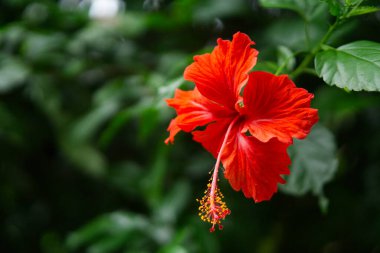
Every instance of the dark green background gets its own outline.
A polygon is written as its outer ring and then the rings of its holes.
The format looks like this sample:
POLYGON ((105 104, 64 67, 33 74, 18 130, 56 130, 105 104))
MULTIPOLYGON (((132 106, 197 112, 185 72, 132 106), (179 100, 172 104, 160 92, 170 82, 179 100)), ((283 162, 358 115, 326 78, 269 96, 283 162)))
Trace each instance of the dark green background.
MULTIPOLYGON (((307 23, 292 11, 262 8, 257 1, 231 0, 126 1, 125 9, 117 19, 105 22, 88 20, 86 7, 79 9, 75 4, 63 6, 52 0, 27 1, 23 0, 2 0, 0 4, 0 253, 31 252, 57 253, 70 252, 104 253, 109 252, 141 253, 146 252, 176 253, 189 252, 250 252, 267 253, 282 252, 305 253, 310 252, 337 253, 380 252, 380 97, 377 93, 351 92, 328 86, 319 78, 312 75, 301 75, 294 81, 315 94, 313 106, 319 109, 321 123, 335 134, 339 166, 334 178, 324 189, 330 204, 326 214, 320 210, 317 197, 310 194, 298 197, 277 193, 270 202, 256 204, 239 192, 234 192, 225 180, 221 178, 220 185, 232 214, 224 222, 224 230, 209 234, 209 225, 198 219, 196 198, 200 198, 205 188, 214 160, 200 145, 192 141, 190 134, 179 134, 174 146, 164 146, 167 125, 175 112, 166 106, 163 99, 171 97, 176 87, 193 87, 181 79, 184 68, 190 63, 193 55, 210 51, 219 37, 230 39, 236 31, 246 32, 256 42, 260 61, 276 61, 277 46, 283 45, 297 53, 297 63, 323 35, 333 20, 326 5, 307 23), (310 39, 305 38, 305 26, 310 32, 310 39)), ((342 25, 331 38, 330 43, 337 46, 356 40, 380 41, 380 14, 376 13, 359 17, 342 25)))

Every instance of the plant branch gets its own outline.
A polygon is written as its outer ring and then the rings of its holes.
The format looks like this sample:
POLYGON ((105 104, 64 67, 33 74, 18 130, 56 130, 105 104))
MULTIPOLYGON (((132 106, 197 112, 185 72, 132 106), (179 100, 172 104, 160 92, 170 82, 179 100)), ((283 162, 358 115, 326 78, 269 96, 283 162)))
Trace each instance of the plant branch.
POLYGON ((290 75, 292 79, 296 78, 306 70, 308 66, 314 58, 316 54, 320 51, 322 47, 328 40, 331 36, 336 27, 350 17, 353 12, 359 7, 362 2, 363 1, 360 1, 348 11, 345 11, 345 13, 339 17, 337 17, 333 25, 330 26, 328 30, 324 36, 319 42, 303 60, 300 64, 290 75))
POLYGON ((334 31, 340 22, 341 20, 337 18, 333 25, 330 26, 328 30, 324 36, 319 42, 312 50, 303 60, 301 63, 290 75, 292 78, 293 79, 297 78, 300 74, 304 72, 304 71, 308 66, 315 56, 320 50, 323 44, 325 44, 331 36, 333 31, 334 31))

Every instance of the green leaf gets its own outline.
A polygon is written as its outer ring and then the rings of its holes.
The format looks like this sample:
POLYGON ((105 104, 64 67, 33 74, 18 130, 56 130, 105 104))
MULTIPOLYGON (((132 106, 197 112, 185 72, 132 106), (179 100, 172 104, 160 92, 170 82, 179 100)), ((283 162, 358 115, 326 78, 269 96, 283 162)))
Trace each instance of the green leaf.
POLYGON ((23 62, 15 58, 7 57, 1 57, 0 60, 0 93, 4 93, 13 89, 23 84, 26 80, 29 74, 29 69, 23 63, 23 62))
POLYGON ((107 163, 103 154, 97 149, 88 143, 77 142, 73 140, 68 136, 63 136, 61 142, 61 146, 67 159, 74 164, 80 168, 81 170, 89 175, 96 177, 103 177, 106 173, 107 163))
POLYGON ((294 69, 295 63, 295 58, 293 52, 288 48, 284 46, 279 46, 277 49, 277 61, 279 68, 276 74, 285 73, 287 73, 294 69))
POLYGON ((139 121, 139 126, 138 139, 144 143, 153 132, 154 134, 154 130, 157 126, 159 118, 158 117, 158 112, 157 108, 152 107, 148 107, 143 111, 142 112, 139 121))
POLYGON ((76 249, 88 245, 89 247, 88 252, 112 252, 126 242, 127 238, 131 237, 134 233, 139 232, 148 233, 150 224, 146 217, 137 214, 125 212, 114 212, 112 213, 106 214, 97 218, 78 230, 69 235, 66 241, 67 246, 71 249, 76 249))
POLYGON ((331 15, 339 17, 348 18, 353 16, 362 15, 370 13, 379 11, 380 9, 379 7, 371 6, 359 6, 363 0, 351 0, 353 1, 347 0, 343 1, 335 0, 321 0, 327 3, 329 7, 329 11, 331 15))
POLYGON ((190 184, 186 181, 179 181, 172 186, 171 185, 170 191, 166 193, 165 197, 158 208, 154 209, 154 215, 155 221, 161 224, 171 224, 175 222, 179 218, 182 211, 191 198, 191 190, 190 184))
POLYGON ((322 0, 325 2, 329 5, 329 11, 332 16, 340 16, 343 12, 343 6, 340 1, 336 0, 322 0))
POLYGON ((264 71, 272 73, 275 73, 277 70, 279 66, 274 62, 268 61, 263 61, 259 62, 256 62, 258 63, 254 66, 253 71, 264 71))
POLYGON ((380 44, 372 41, 357 41, 345 45, 335 49, 330 49, 317 54, 315 60, 315 68, 319 76, 328 84, 333 85, 350 90, 361 91, 359 90, 374 91, 380 91, 380 44))
POLYGON ((228 0, 211 0, 207 1, 200 1, 201 3, 198 8, 194 12, 194 21, 202 23, 219 18, 228 17, 240 13, 246 6, 244 1, 240 0, 236 0, 232 1, 228 0))
POLYGON ((150 170, 143 183, 144 191, 146 197, 146 201, 149 203, 151 208, 153 209, 160 205, 163 197, 163 190, 165 175, 167 173, 168 165, 168 150, 162 143, 158 149, 155 157, 150 167, 150 170))
POLYGON ((289 148, 289 151, 292 158, 291 170, 291 174, 286 178, 287 182, 285 185, 280 185, 280 189, 284 192, 292 195, 299 196, 311 192, 319 197, 322 202, 325 202, 323 191, 323 186, 332 179, 337 169, 338 162, 335 156, 336 148, 333 135, 330 131, 321 125, 316 125, 306 139, 302 140, 295 140, 294 145, 289 148))
POLYGON ((259 0, 259 1, 261 5, 262 6, 266 8, 275 8, 288 9, 296 12, 306 20, 311 20, 314 16, 313 14, 315 13, 317 8, 319 8, 324 5, 318 0, 259 0))
POLYGON ((349 13, 349 17, 360 15, 368 14, 371 13, 375 12, 380 11, 380 7, 370 6, 362 6, 358 7, 349 13))
POLYGON ((185 81, 182 76, 170 81, 169 80, 167 85, 161 85, 158 89, 157 100, 156 107, 159 109, 166 108, 167 106, 165 100, 166 99, 172 97, 176 89, 183 85, 185 82, 185 81))
POLYGON ((86 115, 83 115, 78 121, 74 123, 73 127, 70 133, 72 136, 71 138, 75 139, 78 141, 88 141, 96 132, 104 122, 110 118, 116 113, 119 108, 118 101, 110 101, 108 102, 96 107, 86 115))
POLYGON ((50 61, 54 59, 54 53, 61 53, 66 38, 63 34, 57 33, 50 34, 44 35, 31 33, 23 42, 22 52, 24 57, 34 62, 37 61, 45 61, 51 64, 55 63, 50 61))
POLYGON ((121 192, 126 196, 138 198, 142 195, 141 183, 145 176, 143 167, 137 163, 133 161, 124 161, 110 167, 109 172, 107 176, 107 181, 114 187, 121 192))
POLYGON ((116 115, 111 121, 104 131, 100 134, 99 141, 98 141, 100 146, 104 148, 104 147, 108 146, 114 137, 117 133, 127 122, 127 121, 131 119, 135 106, 131 108, 133 109, 129 108, 123 110, 116 115))
POLYGON ((294 52, 307 51, 311 50, 311 48, 315 47, 322 38, 328 28, 325 21, 312 22, 305 26, 305 22, 298 17, 288 17, 285 19, 283 19, 279 22, 274 22, 268 26, 265 30, 263 34, 260 38, 261 42, 260 45, 265 45, 265 49, 270 48, 274 48, 271 50, 275 50, 279 45, 286 46, 294 52))
POLYGON ((162 247, 158 253, 185 253, 190 252, 182 245, 190 236, 191 232, 191 228, 190 226, 186 226, 180 230, 178 230, 176 234, 170 243, 167 244, 162 247))

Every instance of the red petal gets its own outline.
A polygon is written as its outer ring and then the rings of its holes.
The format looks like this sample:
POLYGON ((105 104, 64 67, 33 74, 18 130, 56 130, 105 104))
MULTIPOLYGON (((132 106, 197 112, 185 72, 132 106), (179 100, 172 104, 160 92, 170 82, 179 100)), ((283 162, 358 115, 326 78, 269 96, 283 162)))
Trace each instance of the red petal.
POLYGON ((199 91, 195 88, 194 90, 190 91, 183 91, 179 89, 176 90, 174 98, 166 100, 167 104, 172 107, 177 111, 177 117, 172 120, 167 130, 170 131, 170 136, 166 139, 165 143, 173 143, 175 135, 181 130, 188 132, 192 131, 197 127, 205 125, 218 119, 219 118, 228 117, 229 114, 233 113, 232 111, 209 100, 201 95, 199 91))
MULTIPOLYGON (((290 160, 286 150, 289 145, 280 142, 276 139, 272 139, 265 143, 261 142, 252 136, 247 136, 241 133, 242 125, 243 124, 239 123, 232 128, 221 158, 225 171, 225 176, 229 181, 233 189, 237 191, 242 190, 244 194, 247 198, 252 198, 257 202, 270 199, 277 190, 277 184, 286 182, 281 176, 289 173, 289 168, 290 160)), ((205 131, 193 131, 194 139, 199 142, 210 152, 216 157, 220 146, 227 128, 230 121, 224 121, 215 123, 209 125, 205 131)))
POLYGON ((217 158, 218 153, 229 125, 233 119, 231 117, 230 119, 226 119, 220 120, 209 125, 207 127, 204 131, 196 131, 192 132, 193 134, 193 139, 196 141, 201 143, 204 148, 208 151, 216 158, 217 158))
POLYGON ((242 86, 245 84, 248 78, 248 73, 256 63, 258 51, 250 47, 250 46, 254 44, 246 34, 238 32, 239 33, 234 34, 232 42, 227 40, 217 39, 218 46, 216 46, 211 54, 207 54, 199 55, 194 57, 195 62, 188 66, 184 73, 184 78, 195 83, 200 92, 209 99, 233 109, 239 97, 242 86))
POLYGON ((169 137, 165 140, 165 144, 174 143, 174 138, 177 133, 180 132, 181 129, 178 126, 176 119, 172 119, 170 123, 168 128, 167 129, 169 132, 169 137))
POLYGON ((286 143, 292 143, 292 138, 305 138, 310 131, 311 127, 318 121, 318 117, 317 110, 310 108, 310 104, 313 94, 308 93, 305 89, 297 88, 293 82, 285 75, 279 76, 264 72, 252 72, 249 76, 249 80, 245 88, 243 97, 244 101, 244 107, 242 110, 243 114, 246 114, 246 121, 243 132, 249 131, 252 136, 263 142, 268 142, 271 138, 275 137, 280 141, 286 143))

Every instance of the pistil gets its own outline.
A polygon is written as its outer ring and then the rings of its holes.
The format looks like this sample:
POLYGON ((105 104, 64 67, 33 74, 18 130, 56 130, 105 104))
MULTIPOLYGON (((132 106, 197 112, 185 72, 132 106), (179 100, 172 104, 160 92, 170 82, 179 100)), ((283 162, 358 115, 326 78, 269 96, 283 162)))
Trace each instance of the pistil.
POLYGON ((228 140, 228 138, 232 128, 239 118, 239 116, 236 116, 229 125, 218 153, 217 159, 214 168, 212 177, 210 179, 211 183, 208 183, 207 188, 204 195, 201 200, 197 200, 200 204, 199 211, 199 215, 203 221, 211 223, 212 227, 210 228, 210 232, 215 232, 215 225, 218 225, 219 230, 223 229, 223 226, 221 224, 221 220, 224 220, 226 216, 230 214, 230 210, 228 208, 226 204, 223 200, 224 197, 217 185, 218 179, 218 174, 220 166, 221 158, 224 149, 228 140))

